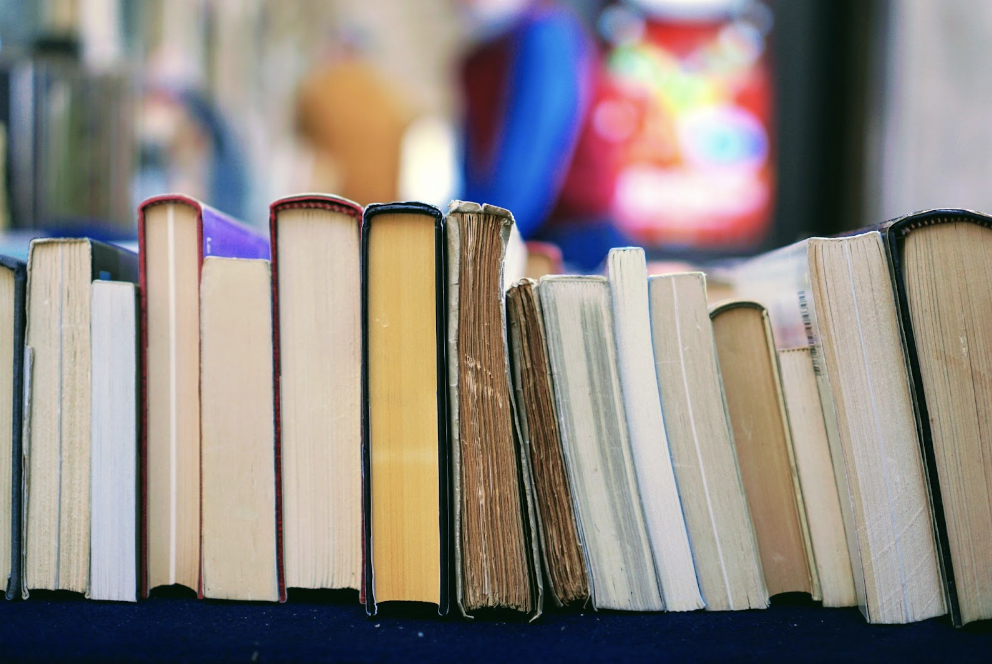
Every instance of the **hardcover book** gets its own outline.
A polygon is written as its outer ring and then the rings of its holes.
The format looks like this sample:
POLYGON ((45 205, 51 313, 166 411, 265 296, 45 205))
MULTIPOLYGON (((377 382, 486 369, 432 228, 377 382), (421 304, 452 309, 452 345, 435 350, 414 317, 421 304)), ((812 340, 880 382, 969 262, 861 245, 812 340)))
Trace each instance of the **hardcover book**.
POLYGON ((735 448, 760 554, 764 579, 770 595, 788 592, 809 593, 815 601, 820 599, 819 579, 814 564, 804 497, 800 486, 791 433, 779 374, 778 359, 766 310, 758 303, 738 300, 722 304, 711 310, 717 352, 735 448))
POLYGON ((200 567, 200 276, 204 258, 209 256, 269 259, 268 238, 202 203, 181 195, 166 195, 145 200, 139 207, 138 225, 141 313, 141 416, 140 465, 142 501, 141 523, 142 597, 156 586, 177 584, 199 591, 200 567))
POLYGON ((532 279, 524 279, 513 285, 506 294, 509 343, 514 395, 513 403, 521 442, 530 464, 533 479, 537 522, 543 566, 550 596, 558 606, 585 603, 590 595, 586 564, 579 538, 572 491, 566 470, 547 348, 547 340, 540 310, 537 284, 532 279))
POLYGON ((24 441, 25 491, 23 594, 35 589, 85 592, 89 585, 91 496, 90 492, 91 450, 91 285, 94 278, 134 282, 138 276, 136 254, 121 248, 86 239, 47 239, 32 241, 28 266, 26 352, 31 358, 30 390, 24 441))
POLYGON ((521 452, 512 411, 503 286, 507 269, 507 247, 514 224, 512 215, 500 207, 455 201, 450 204, 446 222, 448 372, 452 478, 454 559, 457 603, 467 618, 478 609, 511 609, 539 617, 543 598, 529 461, 521 452))
POLYGON ((24 400, 24 339, 25 325, 26 265, 21 261, 0 255, 0 320, 5 321, 0 331, 0 401, 3 405, 0 409, 0 459, 9 459, 11 464, 9 473, 0 468, 0 579, 4 580, 7 600, 20 599, 22 591, 22 541, 23 465, 22 441, 24 400))
POLYGON ((333 196, 310 194, 278 199, 270 207, 270 231, 272 254, 273 353, 275 364, 275 433, 280 454, 283 544, 287 586, 305 588, 359 588, 361 579, 361 290, 360 245, 362 208, 351 201, 333 196))
POLYGON ((368 206, 365 211, 362 228, 362 306, 363 520, 364 530, 363 601, 370 616, 378 612, 378 603, 390 601, 422 602, 436 605, 439 615, 447 615, 450 602, 449 442, 448 433, 446 359, 444 217, 437 208, 419 203, 393 203, 368 206))
POLYGON ((992 373, 992 276, 988 270, 992 253, 992 216, 964 210, 931 210, 897 219, 888 226, 886 237, 918 415, 917 419, 951 617, 957 625, 992 617, 992 507, 989 502, 992 484, 987 472, 992 452, 992 398, 988 378, 992 373))

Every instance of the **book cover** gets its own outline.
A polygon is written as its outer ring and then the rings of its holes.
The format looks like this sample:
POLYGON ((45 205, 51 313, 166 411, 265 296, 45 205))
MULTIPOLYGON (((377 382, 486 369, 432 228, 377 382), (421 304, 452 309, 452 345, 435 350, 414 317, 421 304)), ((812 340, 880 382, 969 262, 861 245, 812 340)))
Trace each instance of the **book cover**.
MULTIPOLYGON (((166 194, 147 199, 140 204, 138 211, 138 267, 140 294, 140 388, 141 400, 139 454, 141 512, 140 517, 140 559, 142 567, 139 575, 142 597, 147 597, 150 591, 147 572, 148 554, 147 448, 148 408, 147 396, 148 390, 147 357, 148 341, 148 318, 146 244, 146 214, 150 208, 160 205, 183 205, 191 208, 195 211, 197 229, 198 267, 202 270, 203 259, 208 256, 270 259, 268 238, 237 220, 193 198, 179 194, 166 194)), ((280 595, 285 597, 285 588, 280 586, 280 595)), ((277 500, 277 509, 281 506, 277 500)))
POLYGON ((14 300, 13 319, 8 323, 13 325, 13 356, 12 419, 11 498, 11 550, 10 573, 6 581, 6 598, 10 600, 19 599, 22 593, 22 555, 23 465, 23 452, 22 447, 25 397, 24 392, 24 377, 25 355, 24 351, 26 283, 27 277, 26 264, 22 261, 0 255, 0 265, 12 271, 14 276, 14 300))
POLYGON ((435 293, 436 324, 435 329, 436 356, 439 493, 438 518, 440 544, 439 615, 447 615, 450 609, 451 565, 451 541, 449 496, 450 482, 447 400, 447 379, 445 298, 445 229, 443 212, 433 206, 416 202, 398 202, 382 204, 374 204, 366 208, 363 216, 361 240, 362 254, 362 408, 363 417, 362 440, 363 530, 363 575, 360 599, 370 617, 378 611, 374 589, 373 548, 371 514, 372 499, 371 476, 368 339, 369 335, 368 269, 369 261, 369 235, 372 223, 377 216, 385 214, 417 214, 426 215, 434 219, 435 293))

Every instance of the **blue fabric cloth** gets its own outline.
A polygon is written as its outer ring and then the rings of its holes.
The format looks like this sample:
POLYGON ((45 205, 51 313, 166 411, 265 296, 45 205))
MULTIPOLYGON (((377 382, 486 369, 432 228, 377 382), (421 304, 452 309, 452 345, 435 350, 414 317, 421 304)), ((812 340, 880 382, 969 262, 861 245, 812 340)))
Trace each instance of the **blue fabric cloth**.
POLYGON ((398 662, 527 661, 551 662, 618 661, 873 661, 988 661, 992 650, 992 622, 986 621, 955 631, 945 617, 907 626, 868 626, 856 609, 822 609, 806 599, 789 602, 776 597, 770 610, 716 613, 626 614, 611 612, 553 610, 534 623, 431 618, 429 610, 388 610, 387 604, 379 617, 368 620, 352 592, 345 602, 341 594, 292 594, 286 605, 209 602, 175 598, 154 598, 134 606, 38 595, 27 602, 0 602, 0 661, 106 660, 151 661, 394 661, 398 662))
POLYGON ((512 50, 507 81, 491 81, 492 85, 505 86, 506 107, 502 121, 496 130, 497 142, 495 155, 480 155, 472 144, 465 145, 464 199, 498 205, 512 211, 519 229, 525 237, 532 237, 553 208, 577 141, 589 99, 587 79, 590 55, 589 38, 578 18, 566 10, 540 9, 526 16, 515 24, 508 36, 512 50))

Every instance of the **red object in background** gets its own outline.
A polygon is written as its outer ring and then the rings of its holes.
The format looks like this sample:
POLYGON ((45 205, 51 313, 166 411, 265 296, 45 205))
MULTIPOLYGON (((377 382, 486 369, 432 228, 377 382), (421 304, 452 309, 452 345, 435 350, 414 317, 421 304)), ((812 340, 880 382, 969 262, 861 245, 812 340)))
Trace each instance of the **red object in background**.
POLYGON ((752 23, 731 17, 715 20, 677 22, 646 18, 638 36, 611 48, 606 55, 606 81, 594 102, 583 143, 600 144, 600 154, 610 153, 606 165, 613 179, 609 214, 621 233, 646 246, 662 245, 711 249, 744 249, 758 244, 771 226, 775 183, 772 120, 773 89, 764 36, 752 23), (603 151, 602 143, 612 143, 612 150, 603 151))

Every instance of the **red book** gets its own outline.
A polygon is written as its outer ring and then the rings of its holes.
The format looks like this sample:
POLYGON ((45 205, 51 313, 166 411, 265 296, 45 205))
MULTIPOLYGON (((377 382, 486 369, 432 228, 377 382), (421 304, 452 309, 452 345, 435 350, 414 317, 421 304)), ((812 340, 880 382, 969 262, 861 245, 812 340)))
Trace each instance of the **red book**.
POLYGON ((361 377, 361 207, 352 201, 328 195, 309 194, 278 199, 270 207, 270 233, 272 252, 273 353, 275 372, 275 429, 281 476, 283 552, 287 587, 360 589, 362 572, 361 377))
MULTIPOLYGON (((177 194, 150 198, 140 205, 138 222, 141 324, 141 414, 140 465, 142 504, 141 513, 141 594, 146 597, 152 588, 164 585, 181 585, 195 590, 202 596, 201 555, 200 303, 200 279, 204 258, 212 256, 254 259, 269 259, 269 239, 239 222, 191 198, 177 194)), ((278 514, 282 507, 276 484, 277 552, 281 552, 278 514)), ((279 595, 285 599, 281 553, 277 553, 279 572, 279 595)))

